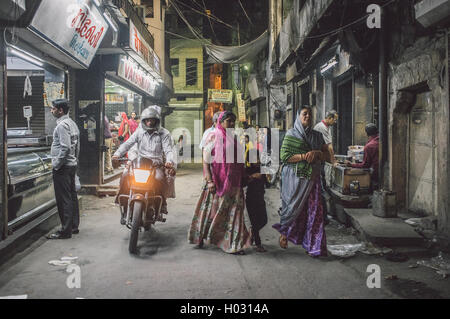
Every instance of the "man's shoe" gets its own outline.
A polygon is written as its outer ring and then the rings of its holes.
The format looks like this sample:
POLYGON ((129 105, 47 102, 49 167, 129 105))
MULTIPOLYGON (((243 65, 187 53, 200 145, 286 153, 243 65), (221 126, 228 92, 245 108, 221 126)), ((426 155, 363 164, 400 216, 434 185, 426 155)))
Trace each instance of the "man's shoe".
POLYGON ((79 234, 79 229, 72 229, 72 234, 79 234))
POLYGON ((47 236, 47 239, 67 239, 73 237, 70 235, 66 235, 61 233, 61 232, 57 232, 47 236))

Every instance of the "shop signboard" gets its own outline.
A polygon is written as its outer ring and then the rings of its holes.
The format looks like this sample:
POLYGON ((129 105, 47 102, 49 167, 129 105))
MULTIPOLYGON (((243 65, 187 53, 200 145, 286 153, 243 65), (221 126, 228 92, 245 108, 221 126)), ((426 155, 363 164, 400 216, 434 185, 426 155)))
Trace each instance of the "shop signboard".
POLYGON ((131 58, 127 58, 123 56, 120 60, 117 75, 140 89, 150 95, 154 96, 158 84, 151 75, 144 70, 135 62, 131 58))
POLYGON ((133 23, 130 18, 129 25, 130 23, 130 33, 129 46, 131 50, 131 53, 136 60, 141 63, 141 65, 149 71, 154 67, 154 63, 155 61, 154 56, 154 52, 150 45, 146 42, 133 23))
POLYGON ((153 52, 154 60, 154 67, 155 71, 159 74, 161 73, 160 66, 160 60, 157 54, 155 53, 157 52, 153 52))
POLYGON ((28 28, 33 32, 55 47, 71 57, 85 68, 88 68, 94 57, 109 27, 106 21, 97 7, 91 0, 42 0, 42 1, 29 27, 28 28))
POLYGON ((245 102, 242 98, 242 93, 237 93, 236 96, 236 100, 238 108, 238 117, 240 122, 246 121, 245 102))
POLYGON ((233 92, 232 90, 220 89, 208 89, 208 102, 223 103, 232 103, 233 92))

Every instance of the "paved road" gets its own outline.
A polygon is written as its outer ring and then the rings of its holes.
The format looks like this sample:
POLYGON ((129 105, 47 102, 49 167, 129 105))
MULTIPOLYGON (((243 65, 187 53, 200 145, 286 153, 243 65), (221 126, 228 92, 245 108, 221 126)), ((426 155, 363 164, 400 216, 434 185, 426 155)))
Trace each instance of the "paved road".
MULTIPOLYGON (((200 250, 187 243, 187 232, 200 191, 201 171, 188 171, 185 175, 177 177, 177 199, 169 201, 169 215, 166 223, 157 225, 152 231, 143 234, 139 242, 139 256, 133 256, 128 253, 129 230, 119 224, 119 210, 112 203, 112 197, 100 199, 92 196, 84 196, 80 233, 71 239, 51 241, 43 238, 0 268, 0 296, 27 294, 29 298, 273 298, 370 298, 433 297, 450 296, 447 282, 440 280, 433 271, 426 269, 410 269, 407 263, 399 264, 385 261, 384 258, 359 255, 345 261, 333 258, 314 259, 306 255, 300 247, 291 247, 287 250, 279 249, 277 233, 269 226, 277 221, 276 211, 278 191, 274 189, 267 192, 267 199, 269 206, 269 223, 262 232, 262 237, 268 252, 264 254, 258 253, 252 248, 243 256, 228 255, 213 246, 200 250), (81 268, 81 288, 69 289, 65 282, 70 274, 66 272, 66 266, 54 266, 47 263, 51 260, 59 259, 64 256, 78 257, 75 263, 81 268), (381 264, 383 277, 381 289, 367 289, 367 266, 373 263, 381 264), (387 275, 396 273, 400 279, 393 283, 383 278, 387 275), (410 282, 411 277, 420 283, 410 282)), ((327 229, 329 243, 357 241, 349 234, 349 230, 340 230, 330 225, 327 229)))

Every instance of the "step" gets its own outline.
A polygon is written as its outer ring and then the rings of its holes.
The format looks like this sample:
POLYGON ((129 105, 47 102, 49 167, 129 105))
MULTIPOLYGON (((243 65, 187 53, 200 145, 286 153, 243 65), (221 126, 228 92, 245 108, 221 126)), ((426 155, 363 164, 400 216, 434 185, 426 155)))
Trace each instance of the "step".
POLYGON ((422 246, 425 242, 424 238, 417 233, 414 228, 407 224, 400 218, 383 218, 372 215, 372 209, 353 209, 345 208, 344 210, 354 228, 359 231, 362 239, 369 241, 377 245, 390 247, 399 246, 422 246))

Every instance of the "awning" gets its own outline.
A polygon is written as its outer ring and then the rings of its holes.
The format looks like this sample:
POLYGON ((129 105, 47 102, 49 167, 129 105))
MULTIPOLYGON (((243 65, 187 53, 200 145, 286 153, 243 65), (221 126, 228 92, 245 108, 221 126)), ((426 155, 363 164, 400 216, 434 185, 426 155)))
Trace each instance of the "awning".
POLYGON ((206 51, 209 56, 207 64, 221 63, 234 64, 239 64, 249 62, 253 60, 260 52, 262 50, 267 47, 269 38, 267 29, 262 35, 253 41, 243 45, 239 46, 219 46, 211 44, 205 44, 206 51))

